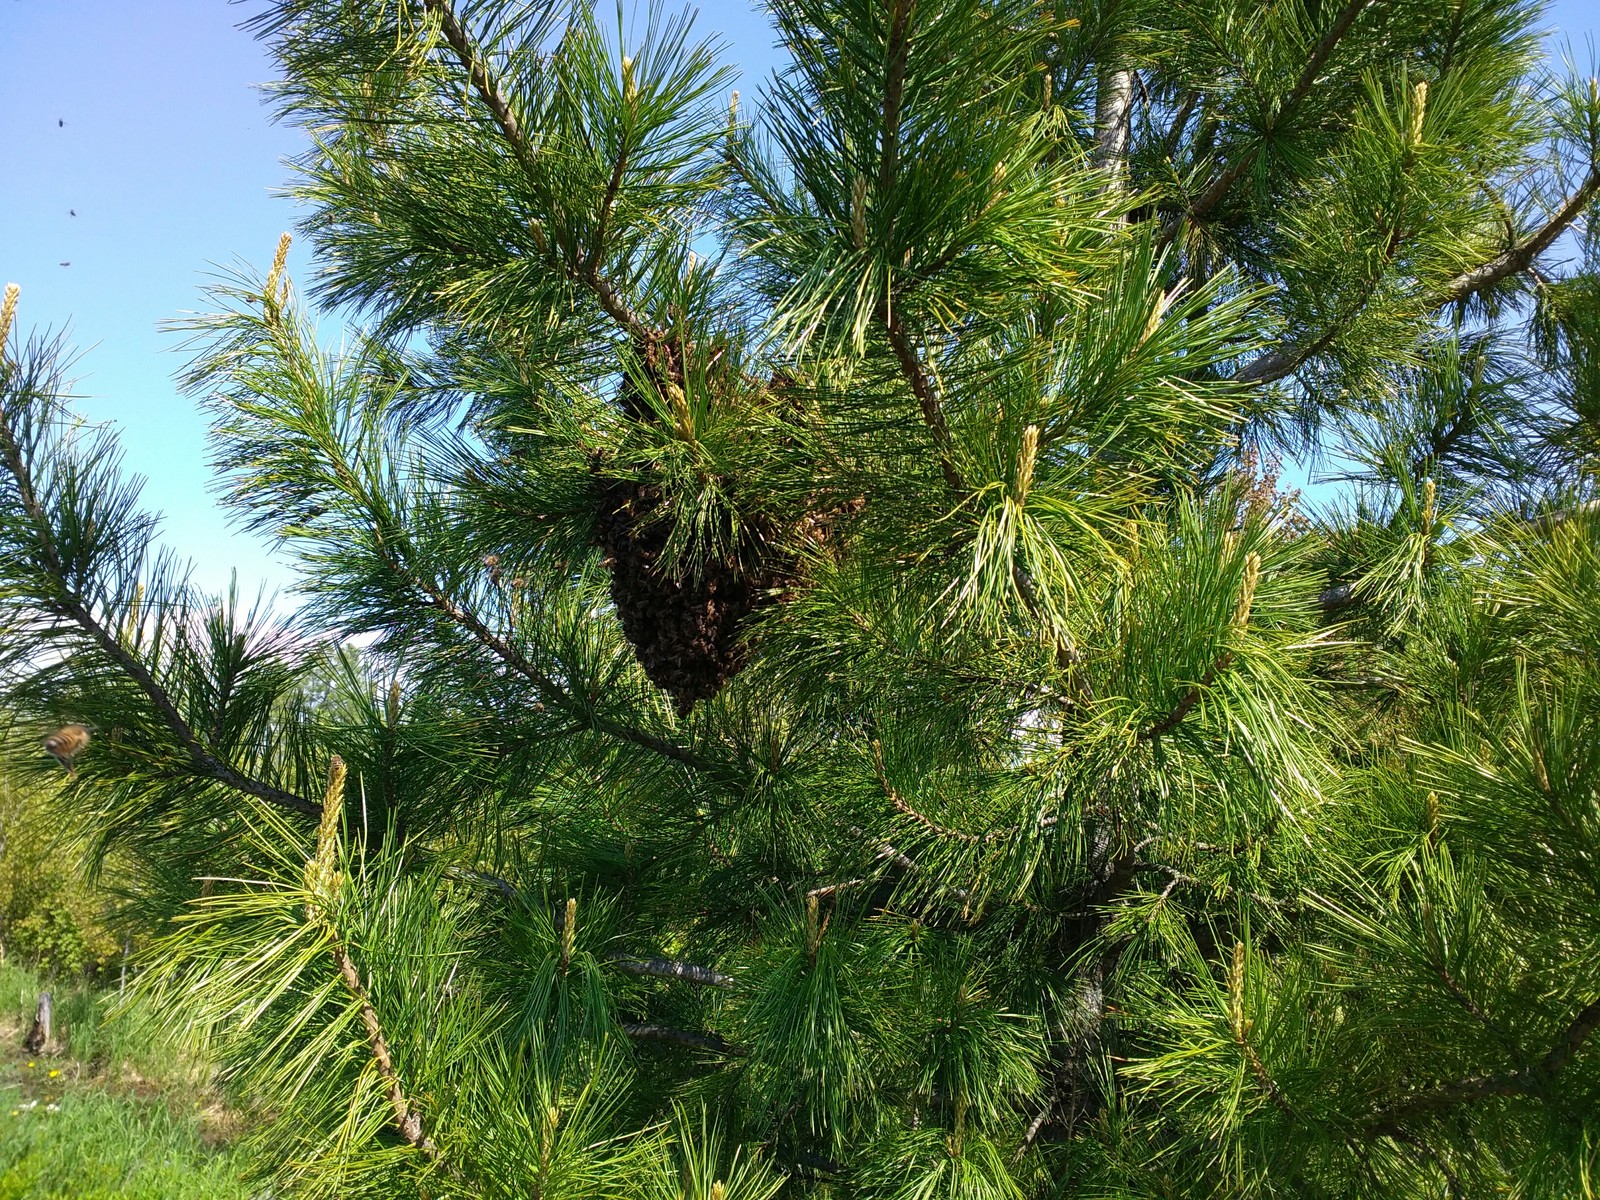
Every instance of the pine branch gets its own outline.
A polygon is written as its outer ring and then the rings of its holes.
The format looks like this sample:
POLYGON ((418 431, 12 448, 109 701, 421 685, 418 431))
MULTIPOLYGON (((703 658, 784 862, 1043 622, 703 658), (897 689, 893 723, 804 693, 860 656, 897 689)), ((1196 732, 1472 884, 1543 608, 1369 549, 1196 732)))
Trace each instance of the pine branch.
POLYGON ((1255 1021, 1245 1015, 1244 998, 1244 984, 1246 976, 1246 949, 1243 943, 1236 941, 1233 948, 1231 965, 1228 975, 1228 1012, 1230 1029, 1234 1040, 1252 1071, 1258 1085, 1276 1107, 1292 1120, 1299 1122, 1298 1116, 1271 1076, 1251 1040, 1255 1021))
POLYGON ((1570 520, 1600 513, 1600 500, 1590 500, 1579 503, 1570 509, 1547 512, 1528 522, 1531 528, 1540 532, 1551 532, 1570 520))
MULTIPOLYGON (((887 841, 879 841, 875 851, 875 859, 882 861, 888 861, 905 871, 915 871, 919 869, 915 861, 887 841)), ((863 839, 867 836, 861 828, 852 826, 849 831, 850 835, 858 839, 863 839)), ((819 896, 823 890, 818 889, 819 896)))
POLYGON ((1430 1164, 1436 1167, 1445 1178, 1450 1200, 1463 1200, 1467 1195, 1459 1178, 1442 1155, 1422 1139, 1411 1134, 1401 1133, 1395 1138, 1408 1148, 1416 1162, 1425 1168, 1430 1164))
MULTIPOLYGON (((499 128, 504 139, 530 182, 536 182, 539 175, 535 152, 513 111, 456 13, 451 0, 424 0, 426 9, 438 17, 443 34, 499 128)), ((580 251, 575 252, 572 273, 596 296, 602 308, 632 339, 642 344, 652 332, 650 326, 634 312, 600 273, 592 257, 580 251)))
POLYGON ((606 233, 629 158, 629 148, 625 136, 620 146, 603 196, 589 253, 590 260, 598 260, 603 253, 606 233))
POLYGON ((709 968, 681 961, 656 958, 636 958, 617 954, 610 960, 623 972, 639 976, 678 980, 701 986, 732 988, 737 981, 731 976, 709 968))
POLYGON ((1569 196, 1549 219, 1523 241, 1478 267, 1458 275, 1442 288, 1435 305, 1440 307, 1466 299, 1512 275, 1529 269, 1537 257, 1574 223, 1600 192, 1600 165, 1595 165, 1580 186, 1569 196))
POLYGON ((880 743, 875 739, 872 744, 875 766, 880 786, 897 811, 909 817, 926 829, 940 836, 954 838, 973 845, 984 839, 941 825, 916 810, 893 786, 887 778, 880 743))
POLYGON ((1057 1073, 1052 1082, 1051 1090, 1040 1110, 1025 1130, 1024 1136, 1013 1155, 1011 1161, 1013 1165, 1021 1162, 1054 1112, 1061 1098, 1062 1071, 1057 1073))
POLYGON ((716 1035, 689 1031, 647 1023, 633 1023, 621 1025, 622 1032, 630 1038, 668 1043, 734 1057, 742 1057, 748 1052, 742 1048, 732 1045, 716 1035))
POLYGON ((409 1101, 396 1071, 383 1029, 355 965, 341 941, 335 939, 332 952, 345 985, 357 1001, 369 1048, 384 1086, 384 1091, 392 1112, 394 1125, 403 1138, 432 1162, 439 1163, 442 1157, 436 1145, 427 1133, 420 1113, 409 1101))
POLYGON ((967 489, 955 467, 952 456, 953 442, 944 414, 940 390, 919 357, 897 309, 886 303, 880 313, 890 345, 919 405, 924 422, 932 432, 943 475, 951 490, 959 496, 964 496, 967 489))
POLYGON ((888 204, 898 167, 900 120, 909 45, 908 23, 913 0, 892 0, 890 12, 890 28, 886 46, 886 66, 883 98, 878 183, 879 203, 888 204))
POLYGON ((1198 683, 1185 692, 1174 707, 1165 716, 1137 734, 1136 740, 1140 742, 1152 740, 1170 732, 1179 725, 1198 702, 1203 692, 1213 684, 1217 675, 1231 664, 1232 652, 1224 652, 1204 673, 1198 683))
MULTIPOLYGON (((1534 269, 1534 260, 1577 220, 1600 192, 1600 167, 1595 167, 1578 188, 1542 226, 1521 243, 1480 265, 1453 278, 1433 297, 1429 307, 1436 309, 1460 302, 1516 273, 1534 269)), ((1286 377, 1308 360, 1326 349, 1338 335, 1349 316, 1339 319, 1313 342, 1292 344, 1262 353, 1240 368, 1232 377, 1236 383, 1267 384, 1286 377)))
MULTIPOLYGON (((879 841, 875 851, 875 860, 889 862, 907 873, 915 873, 921 870, 918 863, 892 844, 885 841, 879 841)), ((848 880, 811 889, 806 893, 806 897, 819 899, 826 898, 853 887, 875 882, 873 877, 856 877, 848 880)), ((968 890, 957 887, 949 887, 949 894, 964 903, 971 899, 971 894, 968 890)), ((852 826, 849 830, 850 836, 865 840, 866 834, 861 828, 852 826)))
POLYGON ((521 892, 512 882, 500 876, 481 870, 461 869, 453 873, 475 880, 492 888, 504 899, 514 901, 520 898, 521 892))
POLYGON ((1300 1118, 1270 1074, 1255 1048, 1246 1035, 1240 1038, 1239 1043, 1258 1085, 1271 1101, 1282 1113, 1293 1121, 1299 1122, 1300 1118))
POLYGON ((1361 304, 1351 306, 1348 312, 1333 322, 1326 331, 1310 343, 1296 344, 1262 353, 1243 366, 1232 378, 1235 383, 1264 385, 1286 377, 1308 360, 1323 351, 1336 339, 1346 323, 1360 311, 1361 304))
POLYGON ((1162 158, 1171 161, 1175 155, 1183 133, 1201 97, 1201 93, 1196 90, 1189 90, 1174 114, 1170 126, 1162 144, 1162 158))
POLYGON ((194 771, 242 793, 303 815, 314 816, 320 813, 320 807, 308 799, 246 776, 218 757, 203 743, 180 713, 172 699, 140 661, 129 652, 114 635, 99 622, 74 593, 63 602, 67 612, 91 637, 101 649, 142 691, 183 748, 194 771))
MULTIPOLYGON (((1310 92, 1328 58, 1371 0, 1350 0, 1315 46, 1293 89, 1268 119, 1266 133, 1268 137, 1282 120, 1291 114, 1310 92)), ((1161 230, 1158 244, 1163 247, 1171 243, 1186 222, 1201 219, 1217 206, 1236 182, 1253 164, 1265 143, 1263 139, 1246 148, 1224 172, 1216 178, 1188 209, 1168 220, 1161 230)))
POLYGON ((820 899, 832 896, 839 892, 859 886, 873 881, 865 877, 858 877, 847 880, 811 889, 804 894, 807 899, 820 899))
POLYGON ((1435 963, 1435 969, 1446 989, 1452 996, 1480 1025, 1500 1039, 1510 1044, 1511 1040, 1499 1026, 1491 1020, 1481 1007, 1465 990, 1443 962, 1435 963))
POLYGON ((1363 1129, 1372 1133, 1400 1136, 1406 1121, 1489 1098, 1531 1093, 1551 1083, 1566 1066, 1600 1025, 1600 998, 1582 1009, 1568 1025, 1550 1051, 1537 1062, 1517 1070, 1494 1076, 1479 1076, 1457 1081, 1405 1099, 1374 1114, 1360 1124, 1363 1129))
MULTIPOLYGON (((880 136, 880 153, 877 186, 878 204, 890 204, 899 161, 899 138, 910 35, 908 26, 913 0, 892 0, 889 32, 885 48, 886 60, 880 136)), ((917 400, 925 423, 933 434, 944 477, 953 491, 963 495, 966 489, 951 459, 952 441, 937 385, 920 359, 895 304, 886 298, 878 313, 897 361, 917 400)))
POLYGON ((796 1168, 795 1174, 803 1179, 814 1180, 825 1180, 829 1178, 847 1174, 850 1169, 848 1164, 814 1153, 798 1152, 789 1154, 784 1158, 796 1168))
POLYGON ((1552 1079, 1569 1064, 1587 1039, 1600 1025, 1600 999, 1596 999, 1579 1012, 1557 1043, 1535 1067, 1536 1078, 1544 1082, 1552 1079))
POLYGON ((492 114, 514 156, 530 179, 537 176, 536 157, 531 145, 522 130, 518 119, 499 90, 497 82, 479 56, 471 39, 456 14, 451 0, 424 0, 425 8, 440 20, 441 30, 481 98, 492 114))
POLYGON ((17 486, 19 498, 59 596, 45 603, 76 623, 102 652, 142 691, 162 721, 180 744, 195 772, 251 796, 304 815, 319 815, 321 807, 308 799, 246 776, 218 757, 185 720, 171 697, 147 669, 91 611, 79 593, 69 588, 53 529, 35 487, 5 409, 0 405, 0 459, 17 486))
MULTIPOLYGON (((1346 305, 1344 312, 1336 316, 1319 336, 1309 343, 1295 344, 1259 354, 1233 375, 1233 383, 1266 384, 1287 376, 1308 360, 1326 350, 1340 335, 1348 324, 1362 313, 1383 279, 1383 271, 1375 271, 1346 305)), ((1385 266, 1392 261, 1399 244, 1391 239, 1385 249, 1383 259, 1385 266)))
MULTIPOLYGON (((572 709, 574 703, 570 692, 541 670, 512 645, 494 633, 472 612, 453 600, 435 585, 409 572, 392 555, 384 554, 387 564, 426 597, 431 606, 458 624, 512 669, 530 681, 553 703, 572 709)), ((712 765, 708 760, 666 738, 595 715, 586 721, 592 728, 617 739, 631 743, 698 770, 710 770, 712 765)))
POLYGON ((384 1030, 364 984, 334 920, 339 886, 339 821, 342 811, 346 769, 339 755, 330 758, 328 782, 319 812, 321 817, 314 856, 305 864, 305 884, 310 896, 306 906, 307 919, 327 933, 332 954, 344 984, 356 1002, 365 1031, 366 1039, 390 1106, 394 1125, 404 1139, 433 1163, 442 1161, 438 1149, 426 1132, 421 1115, 408 1098, 396 1070, 384 1030))

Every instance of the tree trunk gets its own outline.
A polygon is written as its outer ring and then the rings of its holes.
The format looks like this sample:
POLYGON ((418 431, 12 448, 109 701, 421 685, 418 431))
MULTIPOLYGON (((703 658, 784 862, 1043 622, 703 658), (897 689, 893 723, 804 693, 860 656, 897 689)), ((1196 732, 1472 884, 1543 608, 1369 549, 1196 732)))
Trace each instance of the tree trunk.
POLYGON ((39 994, 37 1002, 35 1019, 24 1040, 24 1047, 30 1053, 41 1053, 51 1039, 53 1015, 53 998, 51 992, 46 991, 39 994))
POLYGON ((1127 162, 1129 149, 1134 88, 1134 75, 1131 70, 1107 68, 1100 73, 1096 96, 1096 126, 1095 143, 1091 161, 1095 167, 1109 171, 1108 190, 1120 192, 1127 187, 1127 162))

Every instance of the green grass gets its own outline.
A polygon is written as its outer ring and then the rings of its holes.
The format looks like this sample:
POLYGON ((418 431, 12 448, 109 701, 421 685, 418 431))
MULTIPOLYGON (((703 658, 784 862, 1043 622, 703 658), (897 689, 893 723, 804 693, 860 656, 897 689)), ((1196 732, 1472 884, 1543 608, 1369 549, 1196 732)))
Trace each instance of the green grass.
POLYGON ((244 1200, 252 1194, 237 1178, 240 1165, 231 1154, 207 1146, 195 1116, 177 1113, 166 1103, 118 1096, 96 1089, 65 1090, 58 1102, 20 1110, 14 1105, 0 1117, 0 1200, 109 1200, 114 1197, 129 1200, 244 1200))
POLYGON ((0 1200, 249 1200, 253 1192, 238 1180, 244 1162, 224 1144, 227 1123, 201 1068, 153 1035, 135 1012, 106 1020, 111 998, 80 987, 55 987, 55 1040, 42 1055, 28 1056, 20 1046, 41 983, 30 973, 10 965, 0 967, 0 1200))

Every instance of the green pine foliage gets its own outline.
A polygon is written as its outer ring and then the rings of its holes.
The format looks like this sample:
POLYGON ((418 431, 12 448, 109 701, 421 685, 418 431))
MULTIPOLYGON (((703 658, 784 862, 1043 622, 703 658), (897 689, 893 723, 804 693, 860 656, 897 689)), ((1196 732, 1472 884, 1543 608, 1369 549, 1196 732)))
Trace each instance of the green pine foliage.
POLYGON ((40 733, 76 721, 94 736, 63 782, 63 812, 124 869, 127 913, 153 929, 139 990, 213 1049, 269 1186, 291 1195, 771 1198, 1576 1197, 1600 1188, 1600 502, 1596 490, 1600 89, 1539 57, 1540 6, 1523 1, 772 0, 785 66, 742 100, 716 38, 675 10, 411 0, 274 0, 250 18, 281 64, 278 111, 312 136, 297 182, 319 267, 313 300, 361 325, 334 350, 277 262, 215 289, 183 380, 207 408, 224 503, 298 560, 301 610, 197 592, 118 467, 115 439, 73 414, 61 346, 15 333, 0 360, 0 592, 5 703, 40 733), (1345 480, 1323 512, 1276 489, 1279 454, 1321 458, 1345 480))

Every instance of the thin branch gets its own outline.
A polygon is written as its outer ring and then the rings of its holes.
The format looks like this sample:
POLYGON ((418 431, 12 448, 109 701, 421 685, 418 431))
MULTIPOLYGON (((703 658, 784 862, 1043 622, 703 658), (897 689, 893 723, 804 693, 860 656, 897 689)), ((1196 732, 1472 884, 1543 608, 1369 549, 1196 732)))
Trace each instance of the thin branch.
POLYGON ((1529 527, 1539 532, 1550 532, 1569 521, 1582 516, 1588 516, 1600 513, 1600 500, 1589 500, 1578 504, 1573 508, 1548 512, 1537 516, 1529 522, 1529 527))
POLYGON ((1465 990, 1442 961, 1436 965, 1436 970, 1446 988, 1463 1008, 1486 1029, 1504 1041, 1510 1041, 1503 1030, 1491 1020, 1481 1007, 1465 990))
POLYGON ((743 1048, 732 1045, 716 1035, 689 1031, 647 1023, 635 1023, 622 1025, 622 1032, 630 1038, 663 1042, 735 1057, 744 1056, 747 1052, 743 1048))
POLYGON ((1399 1136, 1407 1120, 1488 1098, 1530 1093, 1550 1083, 1570 1062, 1588 1038, 1600 1025, 1600 998, 1584 1007, 1568 1025, 1550 1051, 1536 1063, 1501 1075, 1471 1077, 1415 1095, 1379 1111, 1360 1124, 1369 1132, 1399 1136))
POLYGON ((344 762, 335 754, 330 760, 327 784, 319 810, 321 817, 314 853, 304 867, 305 886, 309 894, 305 910, 308 922, 328 936, 330 950, 345 986, 355 1001, 366 1033, 366 1040, 390 1106, 393 1123, 404 1139, 437 1165, 442 1157, 425 1128, 420 1114, 408 1098, 396 1070, 387 1039, 367 989, 334 921, 340 885, 339 858, 339 822, 347 774, 344 762))
POLYGON ((1201 97, 1199 90, 1189 90, 1173 115, 1172 122, 1162 144, 1162 158, 1170 161, 1175 155, 1183 133, 1201 97))
POLYGON ((813 898, 822 899, 832 896, 841 891, 856 887, 872 881, 865 877, 857 877, 851 879, 828 885, 821 886, 810 890, 805 893, 807 899, 813 898))
POLYGON ((918 403, 925 423, 932 432, 946 482, 957 495, 964 495, 967 489, 952 461, 952 438, 943 411, 943 403, 937 386, 924 366, 896 309, 886 304, 881 314, 888 340, 918 403))
POLYGON ((1284 1095, 1246 1034, 1239 1038, 1239 1044, 1259 1085, 1272 1103, 1283 1113, 1292 1120, 1299 1122, 1301 1118, 1284 1095))
POLYGON ((356 997, 369 1048, 377 1067, 393 1116, 395 1126, 403 1138, 432 1162, 439 1163, 442 1157, 437 1147, 427 1133, 420 1114, 407 1098, 395 1068, 386 1038, 367 991, 352 960, 341 942, 336 939, 333 944, 333 954, 342 978, 350 992, 356 997))
MULTIPOLYGON (((885 841, 879 841, 875 851, 875 860, 886 861, 909 873, 919 872, 920 868, 916 862, 893 845, 885 841)), ((859 877, 812 889, 805 894, 807 898, 826 898, 844 890, 876 881, 873 877, 859 877)), ((964 903, 971 899, 971 892, 959 887, 951 886, 947 888, 951 895, 964 903)), ((849 829, 850 836, 865 840, 866 834, 861 828, 853 826, 849 829)))
POLYGON ((736 982, 733 976, 721 973, 709 968, 681 961, 656 958, 637 958, 619 955, 612 958, 616 966, 625 973, 648 977, 678 980, 701 986, 732 988, 736 982))
POLYGON ((598 216, 589 256, 593 260, 599 260, 603 252, 606 232, 630 155, 625 133, 624 140, 620 146, 606 188, 598 216))
POLYGON ((513 901, 520 899, 521 892, 512 882, 504 878, 482 870, 454 868, 449 873, 454 876, 467 878, 488 886, 505 899, 513 901))
POLYGON ((1450 1200, 1457 1200, 1467 1194, 1463 1188, 1461 1181, 1441 1154, 1422 1139, 1411 1134, 1399 1134, 1396 1139, 1409 1148, 1415 1161, 1424 1168, 1430 1164, 1436 1166, 1446 1180, 1450 1200))
POLYGON ((1549 219, 1522 242, 1483 264, 1457 276, 1446 284, 1436 300, 1438 307, 1458 302, 1512 275, 1529 269, 1536 258, 1573 224, 1600 192, 1600 166, 1594 166, 1576 192, 1569 196, 1549 219))
MULTIPOLYGON (((453 600, 435 585, 405 570, 392 555, 386 555, 389 564, 423 594, 434 608, 462 626, 482 645, 531 682, 556 703, 571 704, 570 694, 510 644, 487 627, 480 618, 453 600)), ((588 720, 592 728, 615 738, 632 743, 697 770, 708 770, 711 765, 707 760, 670 740, 596 715, 588 720)))
POLYGON ((886 64, 883 99, 878 182, 878 202, 888 204, 898 166, 901 108, 909 47, 909 34, 907 27, 913 0, 893 0, 890 17, 890 28, 886 45, 886 64))
POLYGON ((481 98, 492 114, 514 156, 530 178, 537 178, 536 155, 516 116, 499 90, 497 82, 481 59, 449 0, 424 0, 426 9, 438 17, 443 33, 481 98))
POLYGON ((848 1173, 849 1169, 847 1164, 817 1154, 804 1152, 793 1152, 783 1157, 783 1161, 791 1162, 797 1169, 796 1174, 805 1179, 820 1179, 830 1176, 838 1176, 848 1173))
MULTIPOLYGON (((898 168, 903 95, 909 49, 912 0, 893 0, 890 10, 890 26, 885 48, 885 69, 876 196, 879 205, 889 205, 898 168)), ((951 435, 943 413, 939 390, 922 363, 894 304, 886 297, 878 314, 899 364, 919 404, 925 422, 933 434, 945 480, 958 495, 966 490, 951 460, 951 435)))
POLYGON ((926 829, 940 836, 954 838, 974 845, 982 840, 977 836, 941 825, 916 810, 893 786, 887 778, 880 743, 875 739, 872 744, 875 767, 880 786, 897 811, 909 817, 926 829))
POLYGON ((196 773, 224 784, 240 792, 304 815, 320 815, 321 807, 309 799, 246 776, 218 757, 202 742, 179 712, 170 696, 155 680, 146 667, 97 621, 75 594, 63 603, 68 613, 144 693, 185 751, 196 773))
POLYGON ((1299 105, 1310 92, 1318 76, 1335 48, 1352 26, 1370 0, 1350 0, 1313 49, 1312 54, 1289 96, 1279 108, 1274 119, 1274 123, 1299 105))
POLYGON ((1567 1066, 1587 1039, 1600 1025, 1600 998, 1585 1007, 1572 1021, 1556 1044, 1534 1069, 1536 1078, 1542 1082, 1552 1079, 1567 1066))
POLYGON ((1194 878, 1167 867, 1160 868, 1170 875, 1169 881, 1160 893, 1146 918, 1146 924, 1150 923, 1180 884, 1187 882, 1196 883, 1201 882, 1194 878))
POLYGON ((1043 1129, 1059 1103, 1061 1092, 1061 1075, 1059 1071, 1052 1083, 1051 1090, 1039 1112, 1030 1123, 1025 1132, 1024 1136, 1012 1157, 1011 1161, 1014 1166, 1023 1159, 1038 1135, 1043 1129))
MULTIPOLYGON (((1370 0, 1350 0, 1315 46, 1293 89, 1285 99, 1268 118, 1265 136, 1269 137, 1280 122, 1296 108, 1310 92, 1328 59, 1370 0)), ((1185 222, 1199 219, 1209 213, 1253 164, 1265 144, 1263 139, 1245 148, 1223 173, 1217 177, 1187 210, 1170 218, 1162 228, 1158 244, 1165 246, 1175 239, 1185 222)))
MULTIPOLYGON (((1595 167, 1579 187, 1544 224, 1524 241, 1482 264, 1451 279, 1432 298, 1430 307, 1436 309, 1462 301, 1518 272, 1535 270, 1535 259, 1573 224, 1600 192, 1600 167, 1595 167)), ((1241 367, 1231 378, 1236 383, 1267 384, 1288 376, 1306 361, 1327 348, 1337 336, 1348 318, 1342 318, 1311 343, 1295 343, 1260 354, 1241 367)))
MULTIPOLYGON (((1360 314, 1384 278, 1382 271, 1376 271, 1364 284, 1355 298, 1347 304, 1345 312, 1335 317, 1321 335, 1309 343, 1294 344, 1257 355, 1232 377, 1233 383, 1262 384, 1273 382, 1290 374, 1304 362, 1328 348, 1338 337, 1348 323, 1360 314)), ((1391 240, 1383 255, 1385 265, 1392 261, 1398 243, 1391 240)))
MULTIPOLYGON (((891 844, 884 841, 879 843, 875 855, 878 860, 887 861, 905 871, 915 871, 919 869, 915 861, 891 844)), ((862 830, 852 828, 851 833, 858 837, 862 836, 862 830)))
POLYGON ((1198 702, 1203 692, 1213 684, 1217 675, 1231 664, 1232 652, 1224 652, 1206 671, 1196 685, 1187 690, 1171 711, 1159 720, 1139 733, 1136 740, 1141 742, 1155 739, 1168 733, 1179 725, 1198 702))
POLYGON ((1264 385, 1288 376, 1306 361, 1327 348, 1337 338, 1349 316, 1345 316, 1332 323, 1329 328, 1313 342, 1302 344, 1292 344, 1286 347, 1264 352, 1246 363, 1231 379, 1236 383, 1264 385))

